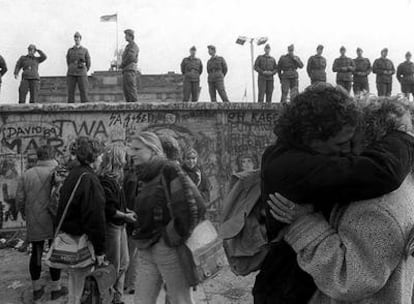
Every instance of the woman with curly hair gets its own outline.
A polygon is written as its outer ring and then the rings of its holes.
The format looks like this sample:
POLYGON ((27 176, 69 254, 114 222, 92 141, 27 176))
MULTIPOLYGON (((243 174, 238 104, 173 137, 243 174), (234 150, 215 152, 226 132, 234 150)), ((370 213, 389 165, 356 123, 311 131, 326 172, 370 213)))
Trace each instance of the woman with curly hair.
MULTIPOLYGON (((297 204, 279 195, 271 196, 270 206, 275 219, 288 225, 283 239, 293 248, 301 268, 312 277, 318 289, 308 303, 357 303, 361 304, 384 303, 404 304, 412 302, 414 278, 414 237, 413 233, 414 219, 414 179, 410 173, 397 190, 382 196, 365 200, 361 200, 347 204, 342 204, 332 200, 334 207, 330 218, 325 217, 314 209, 313 205, 297 204)), ((374 145, 399 129, 412 132, 412 118, 408 106, 400 101, 387 98, 372 102, 364 109, 365 145, 374 145)), ((412 170, 412 158, 406 170, 412 170)))
MULTIPOLYGON (((56 219, 60 219, 78 180, 82 179, 75 193, 65 218, 61 227, 61 231, 74 236, 79 236, 86 234, 94 249, 98 265, 102 264, 104 260, 105 244, 105 202, 105 194, 96 172, 102 161, 102 154, 103 150, 101 145, 97 140, 86 137, 78 137, 75 143, 74 151, 80 166, 73 167, 63 184, 60 193, 60 200, 56 219)), ((91 266, 84 269, 74 269, 69 271, 68 290, 68 304, 79 304, 82 294, 86 277, 91 270, 91 266)))
POLYGON ((135 293, 135 304, 155 304, 163 283, 165 281, 169 301, 173 304, 192 304, 191 291, 190 287, 196 284, 192 275, 194 270, 190 257, 181 254, 182 245, 189 236, 193 228, 203 219, 205 211, 201 196, 189 178, 182 171, 178 164, 167 159, 164 153, 161 142, 157 135, 151 132, 143 132, 129 139, 130 155, 134 164, 143 168, 139 180, 143 182, 135 202, 135 211, 137 215, 137 222, 132 234, 138 248, 137 278, 135 293))
POLYGON ((361 149, 358 143, 362 118, 362 111, 343 89, 326 84, 319 84, 310 87, 296 97, 281 113, 275 127, 275 132, 278 137, 276 144, 267 148, 262 158, 261 174, 262 180, 262 203, 266 213, 266 227, 269 239, 272 243, 270 252, 264 261, 254 288, 255 303, 307 303, 316 289, 312 277, 299 268, 294 250, 283 239, 286 225, 272 217, 267 201, 272 194, 278 193, 299 204, 310 203, 328 219, 333 207, 333 202, 346 204, 352 201, 374 198, 392 192, 400 187, 410 170, 414 152, 414 142, 411 136, 400 130, 405 125, 397 120, 392 129, 380 140, 364 148, 362 153, 354 154, 361 149))
POLYGON ((112 143, 105 147, 102 159, 102 163, 99 172, 99 178, 105 193, 106 202, 105 206, 106 220, 106 255, 109 261, 114 265, 117 275, 114 287, 114 292, 113 304, 121 304, 124 288, 125 274, 129 264, 129 254, 126 229, 126 223, 135 223, 137 214, 127 209, 125 193, 122 187, 124 178, 124 167, 126 163, 126 147, 119 143, 112 143))

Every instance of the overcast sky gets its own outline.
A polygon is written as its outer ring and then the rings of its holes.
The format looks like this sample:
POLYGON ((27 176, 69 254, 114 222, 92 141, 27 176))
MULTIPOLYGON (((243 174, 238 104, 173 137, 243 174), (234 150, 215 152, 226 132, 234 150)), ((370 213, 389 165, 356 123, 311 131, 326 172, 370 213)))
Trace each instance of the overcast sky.
MULTIPOLYGON (((66 75, 65 53, 73 44, 73 33, 78 30, 83 36, 83 45, 88 48, 92 58, 92 71, 107 70, 115 48, 115 23, 101 23, 99 16, 119 12, 119 45, 124 46, 122 30, 130 27, 136 31, 136 41, 140 48, 139 67, 144 74, 165 73, 169 71, 179 72, 179 66, 183 57, 188 55, 188 50, 193 44, 198 47, 198 56, 206 63, 208 56, 206 47, 209 43, 216 45, 218 54, 224 56, 229 66, 229 73, 225 80, 229 97, 233 101, 241 101, 246 87, 251 101, 251 77, 249 47, 235 44, 237 36, 268 36, 272 49, 272 55, 278 58, 285 53, 288 45, 294 42, 297 54, 305 63, 320 42, 325 45, 325 55, 328 61, 328 81, 334 81, 334 75, 331 71, 332 63, 341 45, 347 46, 349 56, 355 57, 355 48, 361 46, 372 61, 379 56, 380 48, 389 47, 389 55, 396 66, 402 61, 407 50, 414 51, 414 33, 413 6, 409 0, 291 0, 287 1, 271 0, 128 0, 38 0, 34 1, 20 0, 0 0, 2 16, 0 22, 0 53, 6 60, 10 71, 4 76, 0 99, 1 103, 17 103, 18 80, 13 77, 14 66, 19 56, 27 53, 27 46, 33 43, 48 55, 48 59, 40 67, 40 74, 44 76, 66 75)), ((201 100, 209 100, 205 73, 201 81, 202 91, 201 100)), ((300 87, 304 88, 310 82, 304 70, 300 74, 300 87)), ((274 100, 280 100, 280 87, 277 79, 274 100)), ((399 86, 395 80, 393 92, 399 93, 399 86)), ((262 47, 256 47, 256 55, 263 52, 262 47)), ((371 75, 371 85, 374 90, 374 77, 371 75)))

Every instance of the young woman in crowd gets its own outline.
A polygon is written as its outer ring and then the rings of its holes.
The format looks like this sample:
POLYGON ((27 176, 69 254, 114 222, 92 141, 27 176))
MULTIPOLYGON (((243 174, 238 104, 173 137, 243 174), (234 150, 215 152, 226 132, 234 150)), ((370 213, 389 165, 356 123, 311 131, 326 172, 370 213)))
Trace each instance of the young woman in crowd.
POLYGON ((183 155, 183 163, 182 167, 184 171, 191 179, 198 188, 203 198, 207 203, 210 202, 210 195, 211 185, 208 178, 204 173, 198 162, 198 155, 197 151, 193 148, 188 148, 183 155))
MULTIPOLYGON (((288 224, 284 238, 297 255, 299 266, 311 276, 318 288, 309 302, 310 304, 337 303, 392 303, 397 304, 412 303, 414 276, 414 239, 413 235, 414 217, 414 179, 410 173, 397 190, 379 197, 335 206, 330 217, 326 218, 311 205, 298 204, 287 199, 278 194, 271 196, 269 202, 273 217, 280 222, 288 224)), ((411 117, 409 107, 400 101, 385 99, 369 104, 365 112, 365 140, 368 144, 378 142, 398 126, 407 135, 412 129, 411 117)), ((412 169, 413 158, 411 156, 408 170, 412 169)), ((400 162, 403 157, 394 159, 400 162)), ((414 137, 410 140, 414 144, 414 137)), ((335 199, 331 203, 335 205, 335 199)))
POLYGON ((192 271, 192 265, 190 260, 179 255, 177 248, 185 242, 194 227, 204 217, 204 206, 195 199, 195 195, 200 195, 191 191, 190 180, 185 175, 177 164, 166 159, 160 140, 155 133, 143 132, 129 139, 130 155, 135 165, 142 166, 143 170, 139 179, 144 183, 136 199, 135 209, 137 216, 137 223, 132 234, 138 248, 137 278, 135 294, 135 304, 155 304, 163 283, 165 281, 170 303, 175 304, 192 304, 191 287, 195 284, 190 279, 192 271))
MULTIPOLYGON (((105 194, 96 172, 102 161, 102 147, 95 139, 91 139, 87 137, 79 137, 76 141, 74 150, 76 157, 79 162, 79 166, 73 167, 63 184, 60 194, 60 201, 57 215, 57 219, 60 219, 78 180, 81 176, 81 182, 75 193, 73 200, 70 205, 66 216, 61 227, 61 231, 71 235, 78 236, 86 234, 94 249, 98 266, 104 263, 105 242, 105 206, 105 194)), ((90 273, 91 267, 69 270, 68 291, 68 304, 80 304, 86 276, 90 273)))
POLYGON ((114 285, 114 295, 113 304, 123 304, 122 299, 124 287, 125 273, 129 264, 129 255, 126 228, 126 223, 133 223, 136 219, 135 212, 127 210, 125 194, 122 187, 124 176, 124 167, 126 163, 126 147, 118 143, 110 143, 105 149, 103 154, 101 167, 99 171, 99 177, 105 193, 106 202, 105 206, 106 220, 106 256, 110 263, 114 265, 117 275, 116 281, 114 285))

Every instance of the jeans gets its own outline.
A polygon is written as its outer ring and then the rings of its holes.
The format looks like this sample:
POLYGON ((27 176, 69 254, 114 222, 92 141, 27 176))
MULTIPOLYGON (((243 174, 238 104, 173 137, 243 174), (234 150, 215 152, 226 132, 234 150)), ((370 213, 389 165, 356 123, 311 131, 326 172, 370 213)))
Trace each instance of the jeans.
POLYGON ((216 102, 217 100, 216 93, 217 91, 219 95, 223 102, 229 102, 229 100, 227 96, 224 83, 224 79, 218 79, 220 80, 210 81, 208 82, 209 90, 210 97, 212 102, 216 102))
POLYGON ((282 92, 281 101, 282 104, 286 104, 287 102, 287 97, 290 90, 290 102, 298 93, 298 78, 281 78, 281 88, 282 92))
POLYGON ((182 268, 180 265, 176 249, 167 246, 162 238, 148 249, 138 249, 138 260, 137 277, 134 304, 156 304, 163 282, 166 284, 169 302, 172 304, 194 304, 191 295, 191 288, 187 282, 182 268))
POLYGON ((80 94, 80 98, 82 103, 88 102, 88 77, 86 76, 73 76, 69 75, 67 76, 68 96, 68 103, 74 103, 75 99, 75 94, 76 84, 78 85, 80 94))
POLYGON ((137 102, 138 100, 137 85, 137 72, 134 70, 125 70, 127 71, 123 71, 122 76, 123 74, 123 89, 124 95, 126 102, 137 102))
POLYGON ((128 269, 129 261, 128 245, 126 232, 125 225, 119 226, 115 225, 111 223, 107 223, 106 230, 106 257, 114 266, 118 275, 115 282, 114 287, 115 294, 114 297, 114 303, 121 302, 124 287, 125 275, 126 270, 128 269))
POLYGON ((38 101, 38 95, 40 87, 40 81, 36 79, 22 79, 19 88, 19 104, 24 104, 26 101, 26 97, 29 91, 30 91, 30 103, 34 103, 38 101))
POLYGON ((82 295, 85 283, 85 280, 87 276, 91 273, 92 268, 90 267, 85 267, 87 268, 75 269, 70 269, 68 272, 69 276, 68 277, 68 300, 67 304, 80 304, 80 302, 82 295))
POLYGON ((130 261, 128 268, 125 275, 125 287, 128 289, 135 289, 136 279, 137 275, 138 255, 138 249, 136 245, 136 243, 132 237, 128 237, 128 245, 130 261))
POLYGON ((258 102, 261 103, 264 101, 264 97, 266 94, 266 103, 271 103, 272 101, 272 96, 274 88, 274 80, 272 79, 267 79, 258 77, 258 102))
POLYGON ((194 81, 184 80, 183 89, 183 100, 184 102, 188 102, 190 99, 190 94, 192 102, 197 102, 199 97, 199 86, 200 82, 198 81, 194 81))
MULTIPOLYGON (((36 242, 31 242, 32 246, 32 250, 29 265, 29 269, 32 281, 36 281, 40 279, 42 266, 42 262, 41 261, 44 248, 44 245, 45 241, 34 241, 36 242)), ((51 268, 49 269, 52 280, 53 281, 59 281, 61 273, 60 269, 51 268)), ((52 242, 50 239, 49 242, 49 246, 50 246, 52 242)))

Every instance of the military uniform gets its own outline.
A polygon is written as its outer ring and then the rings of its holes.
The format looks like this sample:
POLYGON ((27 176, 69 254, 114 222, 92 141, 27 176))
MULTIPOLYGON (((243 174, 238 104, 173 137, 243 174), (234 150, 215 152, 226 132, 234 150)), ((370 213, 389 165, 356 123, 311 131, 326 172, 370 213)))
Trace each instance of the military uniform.
POLYGON ((392 76, 395 72, 395 68, 391 60, 387 58, 382 58, 382 57, 375 60, 373 66, 373 73, 377 74, 376 81, 378 93, 378 96, 391 96, 392 88, 392 76))
POLYGON ((199 97, 200 77, 203 71, 203 65, 200 59, 195 57, 190 56, 183 59, 181 65, 181 71, 184 76, 183 97, 183 102, 188 102, 190 99, 190 94, 193 102, 197 102, 199 97))
POLYGON ((303 64, 299 57, 295 56, 291 56, 288 54, 280 57, 278 64, 278 72, 281 83, 281 88, 282 92, 281 103, 285 104, 287 101, 287 97, 290 90, 290 99, 292 100, 298 93, 298 75, 297 68, 303 68, 303 64))
POLYGON ((349 92, 351 91, 353 78, 353 71, 355 70, 355 66, 354 62, 351 58, 344 56, 338 57, 340 58, 335 59, 333 66, 333 72, 337 73, 336 81, 337 85, 339 85, 343 87, 349 92))
POLYGON ((354 59, 355 69, 353 75, 353 87, 354 95, 356 96, 360 94, 361 92, 366 91, 364 92, 369 92, 369 85, 368 76, 371 72, 372 68, 371 67, 370 59, 362 57, 358 57, 354 59))
POLYGON ((2 76, 8 71, 6 63, 3 57, 0 54, 0 92, 1 90, 2 76))
POLYGON ((74 46, 68 50, 66 57, 68 68, 67 76, 68 94, 68 103, 74 103, 75 99, 75 92, 76 84, 78 84, 81 100, 82 103, 88 101, 88 79, 87 73, 89 70, 91 65, 91 61, 90 56, 88 51, 85 47, 79 46, 74 46))
POLYGON ((137 83, 137 68, 139 49, 137 45, 134 41, 130 41, 127 45, 122 55, 122 61, 120 67, 122 69, 123 81, 123 87, 124 95, 126 102, 138 102, 137 83))
POLYGON ((327 63, 325 58, 323 56, 319 55, 313 55, 315 56, 311 56, 308 60, 307 67, 307 72, 311 80, 312 85, 316 83, 322 82, 326 82, 327 79, 326 70, 327 63))
POLYGON ((272 99, 272 95, 274 88, 274 76, 277 72, 278 69, 276 61, 272 56, 264 54, 257 57, 254 66, 255 71, 258 72, 258 102, 262 103, 264 100, 264 95, 266 95, 266 102, 271 104, 272 99), (270 72, 270 74, 265 75, 264 72, 270 72))
POLYGON ((414 63, 410 61, 405 61, 398 66, 396 76, 401 85, 401 91, 408 97, 410 93, 414 95, 414 63))
POLYGON ((223 102, 229 102, 225 89, 224 82, 224 78, 228 70, 226 62, 223 57, 215 55, 208 60, 207 65, 208 78, 209 92, 212 103, 217 101, 216 96, 216 90, 221 98, 223 102))
POLYGON ((25 55, 20 57, 16 64, 14 72, 15 76, 19 74, 20 70, 23 70, 21 81, 19 88, 19 103, 21 104, 25 103, 27 94, 30 90, 30 103, 34 103, 38 101, 38 94, 40 87, 40 77, 38 72, 38 68, 39 64, 45 61, 47 57, 41 50, 37 50, 40 56, 25 55))

